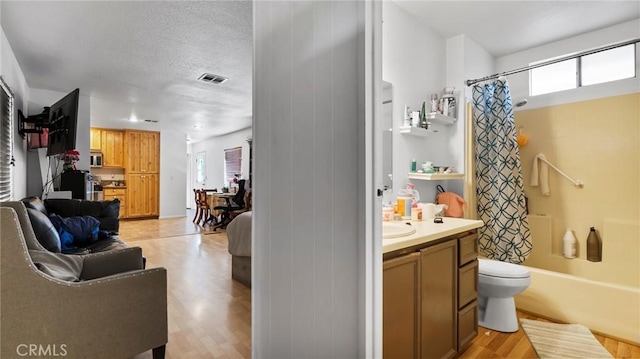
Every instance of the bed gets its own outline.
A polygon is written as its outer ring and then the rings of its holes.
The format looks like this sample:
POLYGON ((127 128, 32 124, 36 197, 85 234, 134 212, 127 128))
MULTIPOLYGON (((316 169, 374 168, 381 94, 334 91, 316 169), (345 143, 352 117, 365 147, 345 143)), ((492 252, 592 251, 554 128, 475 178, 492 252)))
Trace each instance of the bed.
POLYGON ((251 258, 252 250, 251 246, 252 228, 252 211, 247 211, 238 215, 228 224, 226 229, 228 238, 228 251, 232 256, 232 278, 246 286, 251 288, 251 258))

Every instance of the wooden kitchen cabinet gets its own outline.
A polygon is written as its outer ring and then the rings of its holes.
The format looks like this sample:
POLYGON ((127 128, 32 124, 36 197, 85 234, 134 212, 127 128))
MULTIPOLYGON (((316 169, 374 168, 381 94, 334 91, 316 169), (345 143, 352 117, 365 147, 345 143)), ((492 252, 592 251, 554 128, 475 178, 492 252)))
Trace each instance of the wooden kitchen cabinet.
POLYGON ((421 358, 453 358, 457 352, 457 317, 458 313, 457 296, 457 280, 458 268, 457 259, 458 255, 457 246, 457 240, 449 240, 449 241, 428 247, 420 251, 421 261, 421 280, 422 284, 421 295, 421 358))
POLYGON ((127 217, 126 210, 126 188, 103 188, 103 196, 104 200, 109 200, 120 199, 120 217, 123 218, 127 217))
POLYGON ((125 136, 126 168, 127 172, 136 173, 159 173, 160 138, 160 132, 140 131, 125 131, 125 136))
POLYGON ((125 168, 125 176, 127 187, 127 215, 129 218, 136 217, 155 217, 159 216, 159 168, 160 146, 160 132, 124 130, 125 168))
POLYGON ((159 200, 158 196, 159 192, 159 187, 158 174, 139 174, 128 174, 126 182, 127 186, 127 203, 126 212, 128 218, 140 217, 159 216, 159 200))
POLYGON ((383 357, 388 358, 417 358, 420 351, 420 293, 421 287, 420 274, 420 253, 413 253, 408 255, 385 261, 383 265, 383 357))
POLYGON ((124 132, 117 130, 102 130, 101 141, 101 148, 103 155, 103 167, 124 167, 124 132))
POLYGON ((98 151, 98 152, 102 150, 102 130, 98 128, 90 128, 90 150, 93 151, 98 151))

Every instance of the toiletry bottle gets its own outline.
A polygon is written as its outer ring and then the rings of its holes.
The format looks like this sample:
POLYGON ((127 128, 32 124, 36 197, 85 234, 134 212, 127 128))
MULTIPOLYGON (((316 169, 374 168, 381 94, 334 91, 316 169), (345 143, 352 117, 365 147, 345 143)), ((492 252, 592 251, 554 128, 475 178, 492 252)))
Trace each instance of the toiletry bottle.
POLYGON ((423 101, 422 107, 420 115, 420 125, 419 127, 426 129, 428 129, 428 126, 426 116, 426 103, 423 101))
POLYGON ((574 258, 576 257, 576 253, 577 241, 575 237, 570 229, 566 229, 568 230, 566 231, 563 239, 564 247, 563 253, 564 257, 569 258, 574 258))
POLYGON ((587 260, 594 262, 602 262, 602 244, 601 240, 596 231, 594 227, 591 227, 587 240, 587 260))
POLYGON ((417 164, 416 159, 413 159, 411 163, 411 172, 414 173, 416 172, 417 168, 417 164))

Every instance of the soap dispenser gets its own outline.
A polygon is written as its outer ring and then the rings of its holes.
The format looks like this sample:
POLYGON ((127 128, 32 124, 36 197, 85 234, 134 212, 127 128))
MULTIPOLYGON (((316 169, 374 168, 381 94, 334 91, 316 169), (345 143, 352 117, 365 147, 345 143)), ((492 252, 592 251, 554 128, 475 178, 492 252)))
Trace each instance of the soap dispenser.
POLYGON ((591 227, 587 240, 587 260, 594 262, 602 262, 602 244, 601 240, 596 231, 594 227, 591 227))

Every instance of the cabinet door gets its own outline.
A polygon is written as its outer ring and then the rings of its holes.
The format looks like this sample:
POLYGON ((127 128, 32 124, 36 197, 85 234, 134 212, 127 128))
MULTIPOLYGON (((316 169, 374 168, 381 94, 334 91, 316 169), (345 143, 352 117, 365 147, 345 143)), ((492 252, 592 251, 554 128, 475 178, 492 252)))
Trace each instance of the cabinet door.
POLYGON ((416 252, 402 257, 388 260, 383 263, 383 355, 384 359, 395 358, 418 358, 420 347, 419 333, 420 327, 420 253, 416 252))
POLYGON ((420 251, 421 257, 421 280, 422 284, 421 295, 421 358, 450 358, 456 355, 457 347, 457 316, 458 312, 457 299, 457 276, 458 272, 457 259, 457 240, 449 240, 449 241, 426 248, 420 251))
POLYGON ((159 214, 158 191, 159 187, 158 174, 129 174, 127 177, 127 217, 157 216, 159 214))
POLYGON ((102 139, 101 138, 102 130, 101 130, 97 128, 90 128, 90 150, 94 150, 101 151, 102 147, 101 148, 101 143, 102 139))
POLYGON ((126 134, 126 142, 127 160, 126 167, 128 172, 141 173, 159 173, 159 159, 160 137, 159 132, 128 131, 126 134))
POLYGON ((104 130, 102 133, 102 142, 103 162, 103 166, 108 167, 124 167, 123 131, 118 131, 104 130))

